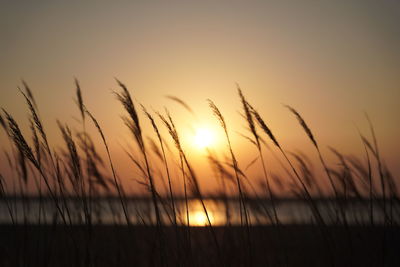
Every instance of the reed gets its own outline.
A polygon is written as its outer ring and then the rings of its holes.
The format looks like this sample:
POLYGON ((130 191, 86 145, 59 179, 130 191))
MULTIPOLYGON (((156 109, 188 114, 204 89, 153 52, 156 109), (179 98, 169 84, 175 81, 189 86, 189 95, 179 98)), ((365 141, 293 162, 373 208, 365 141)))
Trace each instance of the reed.
POLYGON ((250 232, 250 227, 249 216, 246 205, 245 200, 245 196, 243 188, 239 175, 241 172, 238 165, 235 155, 233 151, 231 142, 226 123, 224 118, 222 114, 218 108, 211 99, 207 99, 209 106, 214 114, 214 116, 218 119, 225 134, 231 158, 232 166, 234 170, 236 181, 236 183, 239 195, 239 200, 240 222, 242 227, 245 226, 246 228, 246 237, 243 238, 244 243, 247 243, 247 248, 249 256, 249 264, 251 264, 252 259, 251 255, 252 251, 250 232))
MULTIPOLYGON (((255 110, 249 103, 244 96, 239 86, 238 87, 238 91, 245 114, 246 121, 255 141, 255 144, 257 148, 261 162, 265 181, 267 189, 272 205, 275 223, 280 224, 278 216, 276 209, 274 193, 272 191, 269 178, 267 173, 264 156, 262 152, 260 138, 257 132, 253 117, 253 114, 259 122, 260 116, 255 110)), ((265 123, 260 125, 264 126, 263 130, 269 135, 269 137, 274 141, 276 141, 272 134, 269 130, 265 123)))
MULTIPOLYGON (((132 151, 121 147, 140 174, 132 179, 145 187, 144 196, 127 196, 127 187, 136 185, 118 175, 111 147, 100 122, 87 107, 79 81, 75 79, 75 100, 79 113, 79 130, 57 120, 62 146, 51 146, 41 118, 36 100, 27 83, 23 81, 19 90, 28 108, 28 135, 23 134, 21 125, 5 109, 0 115, 0 124, 10 148, 4 143, 3 151, 10 173, 0 170, 0 200, 13 228, 23 227, 24 236, 33 225, 51 229, 51 235, 41 234, 35 244, 37 265, 52 266, 51 259, 57 257, 55 252, 60 244, 50 240, 64 240, 71 266, 95 266, 99 264, 98 256, 110 252, 114 258, 106 264, 126 266, 125 258, 135 258, 129 265, 178 266, 202 266, 206 264, 218 266, 259 265, 254 259, 261 251, 263 263, 272 266, 290 266, 292 253, 287 243, 285 216, 280 215, 279 192, 288 192, 304 205, 311 219, 307 238, 312 239, 314 234, 320 237, 320 250, 327 255, 326 265, 340 265, 336 254, 344 245, 350 253, 357 251, 354 227, 363 227, 380 233, 379 245, 379 264, 387 266, 391 231, 397 227, 400 216, 399 184, 385 164, 371 120, 366 114, 370 135, 359 134, 363 149, 361 157, 349 156, 332 147, 327 147, 334 157, 330 163, 322 155, 322 147, 301 114, 290 106, 285 106, 296 118, 317 153, 318 159, 328 179, 329 192, 324 192, 317 174, 313 170, 312 162, 302 151, 289 152, 255 107, 251 105, 239 86, 237 90, 239 96, 242 119, 249 131, 241 136, 248 141, 247 146, 254 146, 257 150, 244 165, 238 159, 240 155, 235 153, 232 135, 223 114, 213 101, 206 100, 223 131, 226 147, 221 151, 206 149, 206 156, 218 184, 215 195, 206 195, 191 154, 182 143, 182 135, 170 113, 149 112, 144 105, 137 106, 125 84, 116 79, 120 90, 112 92, 124 109, 123 123, 127 126, 137 149, 132 151), (104 222, 113 225, 111 236, 119 243, 109 246, 110 251, 99 249, 95 233, 104 222), (205 216, 206 234, 193 225, 190 205, 192 200, 201 205, 201 211, 205 216), (215 199, 224 206, 225 224, 218 226, 214 224, 210 207, 207 202, 215 199), (86 128, 88 122, 95 128, 100 140, 99 145, 106 154, 103 158, 98 152, 97 142, 86 128), (141 117, 151 124, 150 132, 154 138, 147 136, 141 117), (367 220, 358 217, 356 208, 367 210, 367 220), (136 198, 147 202, 130 210, 132 202, 136 198), (337 228, 343 229, 343 240, 338 241, 335 235, 337 228), (31 191, 38 196, 38 207, 31 203, 31 191), (334 203, 334 209, 325 210, 321 206, 325 202, 334 203), (260 168, 260 178, 248 175, 255 168, 260 168), (119 239, 118 232, 127 225, 126 237, 119 239), (258 227, 255 223, 270 221, 269 227, 258 227), (176 148, 173 152, 169 147, 170 139, 176 148), (272 229, 270 234, 263 234, 264 228, 272 229), (268 199, 260 197, 261 192, 266 192, 268 199), (352 203, 362 203, 362 206, 352 207, 352 203), (236 213, 232 200, 239 206, 236 213), (271 163, 265 156, 272 155, 271 163), (147 253, 144 260, 140 253, 147 253), (32 221, 32 213, 38 214, 32 221), (180 215, 180 206, 185 214, 180 215), (42 247, 49 253, 42 253, 42 247), (53 211, 46 205, 54 206, 53 211), (275 165, 284 173, 279 173, 275 165), (164 128, 168 133, 164 137, 164 128)), ((22 242, 15 245, 18 249, 14 256, 18 265, 25 266, 36 263, 24 257, 29 251, 28 238, 22 238, 22 242)), ((165 96, 170 100, 181 106, 195 117, 193 109, 177 96, 165 96)), ((12 235, 15 240, 20 240, 21 232, 17 230, 12 235)))
MULTIPOLYGON (((184 170, 185 167, 188 171, 187 177, 189 182, 188 184, 192 194, 199 199, 203 210, 206 216, 209 228, 217 251, 218 257, 221 261, 221 251, 219 243, 214 229, 208 212, 205 204, 203 198, 197 176, 189 162, 187 157, 181 145, 178 132, 171 116, 167 109, 166 112, 167 119, 159 113, 159 118, 163 121, 169 132, 172 138, 179 153, 180 157, 181 167, 183 175, 184 182, 186 174, 184 170)), ((187 202, 186 184, 184 184, 185 190, 185 196, 187 216, 188 223, 188 227, 190 227, 189 218, 189 210, 187 202)))
POLYGON ((316 149, 320 160, 326 173, 330 183, 333 191, 336 197, 338 196, 338 192, 337 191, 331 175, 329 171, 325 161, 321 154, 319 146, 313 134, 303 118, 302 117, 295 109, 288 105, 284 106, 289 109, 289 111, 295 115, 303 129, 316 149))
POLYGON ((248 219, 246 205, 244 199, 244 193, 242 189, 242 184, 239 175, 239 169, 237 161, 234 153, 233 152, 232 146, 230 138, 225 120, 222 114, 218 108, 214 103, 212 100, 208 99, 208 102, 211 109, 219 121, 223 130, 224 130, 225 136, 227 141, 232 164, 234 170, 236 181, 240 202, 240 212, 241 226, 245 225, 248 226, 248 219), (244 211, 244 215, 242 214, 244 211))
POLYGON ((118 180, 119 180, 117 176, 110 152, 109 147, 102 129, 100 125, 94 116, 85 107, 85 112, 90 118, 94 124, 99 133, 101 137, 101 139, 106 150, 108 160, 112 173, 113 180, 115 188, 116 188, 119 200, 121 204, 127 225, 131 224, 129 217, 128 211, 124 200, 125 199, 123 191, 118 180))
POLYGON ((164 163, 166 174, 167 174, 168 186, 169 193, 172 206, 172 210, 173 214, 172 213, 173 222, 175 229, 177 237, 177 242, 178 240, 177 217, 175 204, 174 193, 172 187, 171 177, 165 152, 164 145, 160 132, 156 123, 154 119, 151 115, 151 114, 147 112, 146 108, 142 105, 141 106, 143 111, 146 116, 151 123, 152 126, 154 131, 155 132, 160 145, 162 154, 162 159, 164 163))
POLYGON ((162 266, 164 263, 163 261, 165 257, 165 247, 162 226, 163 222, 162 221, 157 199, 158 193, 155 184, 153 176, 150 169, 150 163, 148 159, 145 143, 143 139, 142 132, 138 115, 130 94, 126 86, 120 81, 117 78, 116 80, 118 84, 122 90, 121 92, 114 92, 118 100, 123 106, 127 113, 128 113, 129 117, 122 117, 125 124, 130 130, 140 150, 145 163, 146 174, 149 184, 151 195, 156 217, 157 228, 159 239, 159 245, 161 256, 161 261, 162 266))

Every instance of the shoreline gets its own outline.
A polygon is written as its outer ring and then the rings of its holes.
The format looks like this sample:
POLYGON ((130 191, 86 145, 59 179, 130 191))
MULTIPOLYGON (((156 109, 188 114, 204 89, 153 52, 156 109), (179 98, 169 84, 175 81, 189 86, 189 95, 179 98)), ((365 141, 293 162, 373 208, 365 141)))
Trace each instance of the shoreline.
POLYGON ((366 226, 328 226, 323 229, 318 226, 310 225, 253 226, 249 229, 250 243, 242 243, 246 230, 238 226, 224 227, 213 227, 222 253, 218 254, 209 227, 190 227, 191 245, 185 244, 187 227, 178 227, 176 233, 174 227, 162 227, 162 239, 155 226, 141 226, 83 225, 66 226, 62 225, 0 225, 0 266, 85 266, 89 265, 97 266, 186 266, 194 264, 198 266, 219 266, 222 262, 227 266, 249 266, 249 254, 253 266, 332 266, 332 262, 336 266, 400 266, 400 227, 366 226), (158 240, 162 240, 162 248, 158 240))

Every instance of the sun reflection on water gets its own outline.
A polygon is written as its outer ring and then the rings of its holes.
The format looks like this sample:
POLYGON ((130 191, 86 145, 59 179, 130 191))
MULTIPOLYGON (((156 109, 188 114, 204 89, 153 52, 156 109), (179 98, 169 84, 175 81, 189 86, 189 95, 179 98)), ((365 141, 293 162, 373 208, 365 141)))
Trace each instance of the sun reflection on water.
MULTIPOLYGON (((190 200, 189 203, 189 225, 196 227, 202 227, 207 226, 211 223, 212 226, 221 225, 225 224, 225 219, 220 213, 218 208, 214 202, 205 200, 204 203, 207 209, 207 213, 205 212, 203 207, 200 201, 196 200, 190 200)), ((185 224, 187 224, 186 213, 184 219, 185 224)))
MULTIPOLYGON (((189 214, 190 224, 192 226, 206 226, 209 224, 207 216, 205 212, 203 211, 194 211, 189 214)), ((214 217, 212 213, 211 212, 207 212, 211 223, 212 225, 214 222, 214 217)))

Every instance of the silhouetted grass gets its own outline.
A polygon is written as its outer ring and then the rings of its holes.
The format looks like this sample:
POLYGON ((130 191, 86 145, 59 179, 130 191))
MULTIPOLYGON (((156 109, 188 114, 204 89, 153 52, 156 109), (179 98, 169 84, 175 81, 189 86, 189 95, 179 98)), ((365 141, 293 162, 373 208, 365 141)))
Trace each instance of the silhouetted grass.
MULTIPOLYGON (((398 181, 394 178, 384 163, 371 120, 366 116, 373 141, 359 133, 364 149, 365 160, 348 156, 329 146, 337 162, 328 163, 321 153, 321 145, 301 114, 290 106, 286 106, 295 116, 315 149, 332 191, 324 193, 320 185, 321 177, 313 172, 310 161, 303 152, 288 152, 256 108, 251 105, 238 85, 239 101, 250 136, 244 136, 257 151, 245 169, 240 168, 225 118, 213 101, 208 100, 209 106, 220 124, 225 135, 227 151, 207 151, 207 157, 218 180, 217 199, 222 199, 226 220, 222 225, 214 225, 211 208, 207 203, 211 198, 203 193, 200 186, 202 177, 197 176, 190 156, 182 145, 180 133, 170 113, 150 112, 141 104, 141 110, 150 123, 157 140, 147 137, 129 90, 121 81, 116 80, 120 90, 113 92, 127 114, 121 118, 128 128, 137 150, 124 149, 134 166, 141 171, 142 179, 136 179, 149 197, 142 209, 130 207, 124 186, 118 174, 107 139, 99 122, 85 104, 80 83, 75 78, 76 100, 82 124, 81 130, 74 130, 65 123, 57 121, 64 145, 50 147, 45 128, 39 115, 38 106, 31 89, 24 80, 20 92, 28 107, 30 138, 25 137, 14 117, 3 108, 0 117, 0 124, 10 145, 9 149, 4 142, 3 152, 10 169, 10 177, 4 177, 4 172, 0 173, 0 205, 4 203, 9 220, 14 230, 6 235, 13 238, 8 254, 2 254, 0 241, 0 266, 55 266, 58 255, 70 255, 60 259, 59 266, 125 266, 129 263, 142 266, 296 266, 297 255, 291 246, 301 247, 290 237, 304 235, 298 242, 312 248, 317 264, 336 266, 354 266, 358 263, 341 257, 352 257, 341 247, 347 247, 351 253, 379 251, 379 256, 370 263, 374 266, 395 266, 396 260, 392 258, 392 247, 398 245, 400 210, 398 181), (283 224, 280 212, 280 200, 277 189, 289 192, 301 202, 307 203, 312 218, 306 225, 294 227, 283 224), (198 201, 206 218, 205 229, 194 227, 190 212, 193 201, 198 201), (98 133, 107 156, 104 160, 97 152, 96 139, 88 134, 86 119, 92 122, 98 133), (269 152, 284 170, 286 177, 280 177, 265 162, 269 152), (264 179, 260 182, 247 174, 247 170, 260 162, 264 179), (357 201, 365 205, 367 220, 362 218, 351 205, 357 201), (165 127, 178 153, 170 151, 159 122, 165 127), (29 187, 39 199, 38 206, 32 206, 28 192, 29 187), (238 202, 239 224, 234 226, 234 204, 238 202), (101 227, 106 219, 115 226, 108 228, 101 227), (96 258, 102 254, 109 254, 103 263, 96 258), (37 212, 37 220, 31 220, 31 208, 37 212), (164 183, 165 192, 156 186, 159 181, 164 183), (357 234, 362 235, 368 242, 360 243, 357 234), (259 193, 265 191, 268 201, 260 197, 259 193), (112 247, 100 252, 108 241, 112 247), (272 143, 271 148, 263 138, 264 134, 272 143), (35 259, 30 263, 22 257, 28 256, 35 259), (163 172, 156 169, 161 160, 163 172), (263 221, 264 227, 254 223, 263 221), (318 240, 310 245, 312 237, 318 240), (34 237, 35 247, 29 239, 34 237), (178 168, 167 162, 175 162, 178 168), (111 195, 118 201, 112 202, 111 195)), ((177 96, 166 96, 194 115, 192 108, 177 96)), ((303 266, 311 266, 313 261, 301 261, 303 266)))

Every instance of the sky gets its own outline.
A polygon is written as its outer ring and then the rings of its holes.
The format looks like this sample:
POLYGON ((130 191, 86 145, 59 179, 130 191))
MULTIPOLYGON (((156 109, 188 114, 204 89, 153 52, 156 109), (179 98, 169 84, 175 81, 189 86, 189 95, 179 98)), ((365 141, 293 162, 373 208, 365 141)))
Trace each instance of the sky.
MULTIPOLYGON (((150 110, 163 111, 166 106, 176 121, 184 142, 185 148, 202 179, 204 187, 212 190, 215 181, 204 159, 205 151, 195 147, 192 135, 197 128, 209 128, 217 138, 214 142, 214 149, 225 149, 226 145, 217 121, 208 107, 206 99, 212 99, 224 114, 234 143, 234 147, 243 168, 257 155, 255 150, 240 134, 248 134, 245 123, 239 114, 242 110, 235 83, 240 85, 249 102, 256 108, 288 151, 302 151, 315 161, 318 157, 294 116, 281 104, 289 104, 298 110, 306 120, 321 145, 323 154, 329 159, 333 159, 327 147, 332 146, 347 155, 366 156, 356 128, 370 137, 364 112, 368 113, 374 125, 383 157, 395 176, 399 177, 400 125, 398 102, 400 98, 400 2, 396 1, 309 1, 0 1, 0 105, 14 116, 29 137, 27 124, 28 110, 17 88, 23 78, 34 92, 45 127, 54 146, 62 146, 56 119, 66 123, 76 130, 80 130, 79 112, 74 102, 75 95, 74 76, 80 81, 86 105, 100 122, 109 141, 122 178, 129 184, 136 171, 120 147, 134 145, 120 117, 124 111, 111 92, 118 89, 115 77, 125 83, 138 103, 142 103, 150 110), (191 114, 180 105, 164 96, 174 95, 188 103, 195 113, 191 114)), ((260 175, 260 164, 248 169, 252 176, 260 175)), ((1 133, 0 145, 4 149, 9 145, 5 135, 1 133)), ((266 152, 267 165, 274 169, 275 165, 271 156, 266 152)), ((143 117, 143 126, 149 136, 155 137, 143 117)), ((0 169, 5 173, 7 168, 3 157, 0 169)))

